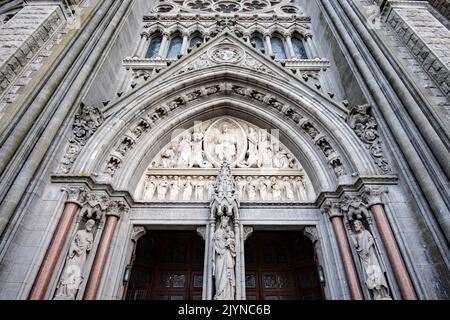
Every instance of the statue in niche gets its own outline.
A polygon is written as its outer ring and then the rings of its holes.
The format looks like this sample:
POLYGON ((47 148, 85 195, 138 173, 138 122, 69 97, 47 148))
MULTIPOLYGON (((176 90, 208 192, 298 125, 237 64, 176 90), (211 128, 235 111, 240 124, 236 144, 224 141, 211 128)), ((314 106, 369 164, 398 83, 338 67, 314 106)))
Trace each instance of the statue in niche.
POLYGON ((303 178, 301 177, 296 177, 294 181, 294 187, 296 191, 299 200, 306 200, 307 198, 306 188, 306 184, 303 178))
POLYGON ((208 200, 214 199, 213 198, 215 191, 215 177, 211 176, 207 184, 208 196, 208 200))
POLYGON ((257 184, 253 179, 252 177, 248 177, 247 180, 248 196, 248 200, 252 201, 256 200, 257 194, 257 184))
POLYGON ((216 293, 214 300, 235 300, 235 259, 236 255, 235 244, 235 235, 230 225, 230 218, 224 214, 220 219, 220 223, 214 234, 213 240, 214 246, 214 255, 213 274, 215 278, 216 293))
POLYGON ((173 177, 173 179, 170 184, 170 189, 169 198, 171 201, 175 201, 178 200, 179 193, 181 188, 181 182, 179 177, 173 177))
POLYGON ((160 162, 159 167, 164 168, 174 168, 176 165, 176 152, 173 143, 171 143, 171 145, 161 154, 161 158, 160 162))
POLYGON ((214 151, 217 158, 221 161, 227 161, 228 163, 232 163, 237 154, 237 139, 234 134, 230 133, 228 124, 224 124, 222 128, 221 133, 216 136, 216 143, 214 151))
POLYGON ((195 184, 195 200, 198 201, 202 200, 204 199, 204 195, 205 185, 204 177, 199 177, 195 184))
POLYGON ((271 187, 271 183, 270 180, 264 177, 262 177, 260 178, 259 187, 261 199, 263 201, 268 201, 269 199, 269 191, 271 187))
POLYGON ((284 188, 287 200, 290 201, 294 201, 295 199, 295 197, 294 190, 290 181, 289 177, 285 177, 283 183, 284 181, 284 188))
POLYGON ((389 289, 385 276, 382 270, 381 265, 377 256, 375 248, 375 242, 371 233, 367 230, 365 228, 361 220, 354 220, 353 225, 355 233, 352 237, 353 243, 358 253, 365 275, 365 282, 368 288, 373 294, 375 300, 393 300, 390 296, 389 289))
POLYGON ((168 183, 167 177, 163 177, 157 189, 158 196, 158 200, 161 201, 165 200, 168 191, 169 185, 169 181, 168 183))
POLYGON ((247 181, 242 178, 243 177, 238 176, 235 180, 236 181, 237 191, 238 195, 241 200, 244 199, 245 195, 246 185, 247 187, 247 181))
POLYGON ((193 148, 192 166, 195 167, 204 168, 206 165, 204 158, 204 152, 203 148, 204 134, 200 126, 201 125, 198 125, 194 127, 193 140, 193 148))
POLYGON ((246 156, 247 156, 247 160, 243 162, 239 166, 239 167, 248 168, 253 168, 258 166, 258 161, 259 157, 258 150, 258 143, 259 137, 257 132, 254 128, 250 127, 249 129, 248 138, 248 148, 246 156))
POLYGON ((192 142, 191 135, 192 134, 188 133, 183 136, 181 141, 179 145, 179 149, 178 168, 188 168, 192 167, 192 142))
POLYGON ((96 223, 95 220, 90 219, 85 224, 84 229, 77 231, 69 249, 64 269, 56 291, 55 300, 75 300, 77 292, 83 280, 83 269, 87 259, 87 255, 91 251, 94 239, 94 228, 96 223))
POLYGON ((152 200, 154 195, 157 188, 157 181, 155 177, 154 176, 150 176, 146 182, 145 184, 144 195, 143 197, 145 201, 146 200, 150 201, 152 200))
POLYGON ((273 159, 272 148, 271 144, 270 139, 266 130, 262 130, 261 133, 261 137, 259 145, 259 152, 258 167, 263 168, 272 168, 273 166, 273 159))
POLYGON ((282 188, 279 183, 277 179, 274 177, 273 176, 271 183, 272 181, 272 197, 274 201, 281 201, 282 199, 282 188))
POLYGON ((290 168, 290 161, 288 157, 289 153, 284 149, 281 149, 281 150, 277 152, 274 159, 273 164, 275 168, 283 169, 287 169, 290 168))
POLYGON ((191 200, 193 192, 193 188, 194 188, 192 183, 192 179, 191 177, 187 177, 186 184, 185 182, 183 196, 183 201, 187 201, 191 200))

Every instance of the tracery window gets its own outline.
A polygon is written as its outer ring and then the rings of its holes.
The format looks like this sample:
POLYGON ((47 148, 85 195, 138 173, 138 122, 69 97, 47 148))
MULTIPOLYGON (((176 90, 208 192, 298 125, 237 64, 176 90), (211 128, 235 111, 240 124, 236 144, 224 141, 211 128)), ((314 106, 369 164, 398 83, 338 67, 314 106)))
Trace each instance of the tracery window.
POLYGON ((303 42, 298 36, 292 38, 292 43, 294 51, 295 57, 301 59, 308 59, 308 55, 307 55, 305 47, 303 42))
POLYGON ((190 45, 189 46, 190 48, 194 48, 196 47, 198 43, 202 43, 203 42, 203 38, 199 35, 194 36, 190 41, 190 45))
POLYGON ((162 37, 158 35, 154 37, 153 37, 150 43, 150 45, 146 54, 145 58, 152 59, 150 58, 154 58, 158 55, 161 45, 162 41, 162 37))
POLYGON ((167 56, 168 59, 176 59, 179 54, 180 54, 183 40, 182 39, 180 36, 176 36, 171 40, 167 56))
POLYGON ((257 35, 254 35, 250 40, 251 42, 256 44, 256 48, 259 50, 265 49, 264 48, 264 43, 261 37, 257 35))
POLYGON ((287 59, 287 57, 283 41, 278 37, 273 37, 271 40, 272 47, 272 51, 275 56, 276 59, 287 59))

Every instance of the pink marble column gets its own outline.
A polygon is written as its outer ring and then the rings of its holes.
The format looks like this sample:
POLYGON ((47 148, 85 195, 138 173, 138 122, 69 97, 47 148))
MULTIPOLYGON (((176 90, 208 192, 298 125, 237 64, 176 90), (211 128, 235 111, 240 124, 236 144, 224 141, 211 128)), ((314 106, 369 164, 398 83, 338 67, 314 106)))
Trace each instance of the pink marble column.
POLYGON ((70 188, 66 190, 69 194, 69 198, 66 203, 64 210, 60 218, 57 226, 54 232, 52 239, 38 273, 37 277, 36 277, 28 299, 31 300, 42 300, 46 297, 47 290, 66 240, 69 234, 74 218, 80 207, 80 205, 78 201, 80 193, 83 189, 81 188, 70 188))
POLYGON ((364 296, 361 288, 358 275, 354 261, 351 252, 350 245, 349 245, 343 221, 343 215, 339 207, 335 206, 337 205, 331 202, 326 205, 325 211, 329 216, 332 223, 333 227, 336 237, 348 284, 351 296, 353 300, 364 300, 364 296))
POLYGON ((115 230, 119 221, 119 217, 115 215, 108 215, 98 248, 88 280, 85 291, 83 300, 96 300, 98 290, 102 279, 104 268, 106 264, 115 230))
POLYGON ((417 296, 401 253, 382 204, 380 203, 372 203, 371 208, 372 213, 385 248, 401 292, 403 299, 408 300, 417 300, 417 296))

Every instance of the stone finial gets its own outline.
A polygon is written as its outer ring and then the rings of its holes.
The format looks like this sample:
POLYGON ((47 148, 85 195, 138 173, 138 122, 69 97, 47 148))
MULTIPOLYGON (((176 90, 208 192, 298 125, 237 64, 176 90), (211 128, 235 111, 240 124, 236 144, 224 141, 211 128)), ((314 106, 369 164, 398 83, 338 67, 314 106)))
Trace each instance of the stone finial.
POLYGON ((331 200, 327 200, 324 205, 323 208, 323 213, 328 215, 330 219, 334 218, 335 217, 343 217, 343 215, 340 204, 337 202, 332 202, 331 200))
POLYGON ((224 161, 221 167, 218 175, 216 181, 214 188, 214 192, 211 201, 211 213, 213 217, 219 217, 225 215, 232 217, 233 215, 236 220, 238 214, 239 204, 238 197, 236 191, 236 186, 231 171, 230 164, 226 161, 224 161))

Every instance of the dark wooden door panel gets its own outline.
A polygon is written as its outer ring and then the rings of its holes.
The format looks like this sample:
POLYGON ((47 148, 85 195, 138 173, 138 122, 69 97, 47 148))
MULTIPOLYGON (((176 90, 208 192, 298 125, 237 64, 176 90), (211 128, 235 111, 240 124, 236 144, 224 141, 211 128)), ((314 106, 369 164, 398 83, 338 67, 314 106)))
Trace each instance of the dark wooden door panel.
POLYGON ((314 251, 310 241, 297 232, 257 232, 247 240, 245 249, 246 257, 246 288, 248 300, 314 300, 323 298, 322 289, 318 280, 316 263, 314 259, 314 251))
POLYGON ((198 235, 194 232, 150 232, 139 241, 136 252, 136 256, 126 298, 130 300, 202 300, 203 274, 204 243, 198 235))

